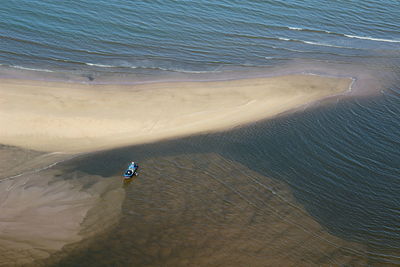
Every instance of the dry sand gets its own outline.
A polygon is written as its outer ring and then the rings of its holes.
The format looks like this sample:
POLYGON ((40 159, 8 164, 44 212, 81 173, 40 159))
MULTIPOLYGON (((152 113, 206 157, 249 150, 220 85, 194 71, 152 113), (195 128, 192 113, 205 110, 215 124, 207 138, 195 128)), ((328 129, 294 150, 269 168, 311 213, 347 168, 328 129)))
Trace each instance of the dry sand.
POLYGON ((0 144, 12 145, 42 151, 84 152, 132 144, 147 143, 169 138, 181 137, 193 134, 223 130, 250 122, 273 116, 316 100, 348 90, 352 80, 343 78, 331 78, 312 75, 292 75, 279 77, 208 82, 175 82, 132 85, 97 85, 14 80, 0 80, 0 144))

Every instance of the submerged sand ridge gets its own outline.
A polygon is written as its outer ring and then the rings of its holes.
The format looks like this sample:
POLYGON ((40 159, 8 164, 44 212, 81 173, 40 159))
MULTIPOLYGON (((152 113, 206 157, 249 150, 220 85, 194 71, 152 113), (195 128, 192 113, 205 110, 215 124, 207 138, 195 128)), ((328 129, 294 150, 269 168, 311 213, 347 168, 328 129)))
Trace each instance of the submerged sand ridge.
MULTIPOLYGON (((121 218, 115 228, 104 234, 94 237, 94 241, 88 248, 70 245, 42 262, 52 266, 115 266, 299 266, 365 266, 367 263, 364 245, 344 240, 332 235, 310 216, 306 211, 295 199, 289 187, 284 183, 255 172, 238 162, 230 160, 216 153, 184 153, 171 156, 153 157, 141 161, 141 175, 129 185, 125 187, 126 195, 122 208, 121 218)), ((114 152, 104 152, 101 157, 108 158, 113 162, 114 152)), ((73 164, 86 164, 84 159, 73 164)), ((89 156, 86 160, 94 160, 89 156)))
POLYGON ((0 266, 19 266, 32 264, 34 261, 46 258, 55 252, 61 250, 65 245, 74 244, 104 231, 118 221, 125 192, 121 187, 119 179, 105 179, 101 177, 84 173, 66 171, 59 167, 59 163, 71 159, 71 155, 59 155, 55 153, 42 154, 32 151, 24 151, 18 148, 2 146, 0 150, 0 156, 7 165, 0 165, 0 266), (14 159, 24 158, 23 162, 14 159), (9 177, 10 171, 14 172, 9 177))
POLYGON ((339 94, 349 89, 352 79, 334 78, 311 75, 290 75, 278 77, 206 82, 175 82, 132 85, 98 85, 15 80, 2 80, 0 84, 0 143, 43 151, 79 152, 96 150, 131 144, 151 142, 205 132, 219 131, 272 116, 331 95, 339 94))

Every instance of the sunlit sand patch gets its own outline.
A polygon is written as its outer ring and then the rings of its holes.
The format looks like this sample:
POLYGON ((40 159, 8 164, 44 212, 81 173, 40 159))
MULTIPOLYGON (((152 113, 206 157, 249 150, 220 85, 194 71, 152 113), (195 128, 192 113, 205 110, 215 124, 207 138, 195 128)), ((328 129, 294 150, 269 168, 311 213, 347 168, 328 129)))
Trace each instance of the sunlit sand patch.
POLYGON ((76 181, 58 179, 54 177, 60 174, 55 169, 36 173, 23 175, 15 179, 0 181, 0 266, 29 264, 36 260, 46 258, 66 245, 78 242, 87 237, 103 231, 118 220, 124 193, 120 186, 113 181, 92 177, 93 185, 88 188, 83 188, 82 184, 76 181))
POLYGON ((222 81, 153 83, 132 85, 99 85, 11 80, 3 80, 0 84, 0 125, 8 125, 0 129, 0 143, 23 147, 43 151, 67 151, 71 152, 96 150, 132 144, 148 143, 165 139, 223 130, 276 115, 320 99, 348 91, 352 82, 351 78, 334 78, 311 75, 289 75, 276 77, 222 81))

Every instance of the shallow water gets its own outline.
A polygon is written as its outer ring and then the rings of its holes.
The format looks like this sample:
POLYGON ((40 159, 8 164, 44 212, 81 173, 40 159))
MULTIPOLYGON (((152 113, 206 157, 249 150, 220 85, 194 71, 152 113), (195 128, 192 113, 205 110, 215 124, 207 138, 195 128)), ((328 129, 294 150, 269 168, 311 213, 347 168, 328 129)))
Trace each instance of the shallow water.
POLYGON ((121 219, 114 229, 95 238, 92 243, 74 250, 73 245, 63 250, 68 256, 59 262, 60 252, 44 262, 61 266, 69 266, 79 264, 94 266, 107 266, 112 264, 140 266, 232 266, 249 265, 253 266, 280 265, 294 265, 343 264, 347 263, 362 264, 366 262, 362 245, 342 240, 331 235, 313 220, 294 200, 289 188, 280 182, 270 179, 248 169, 239 163, 225 159, 217 154, 188 153, 171 156, 155 157, 142 161, 143 170, 138 178, 125 187, 126 193, 121 219))

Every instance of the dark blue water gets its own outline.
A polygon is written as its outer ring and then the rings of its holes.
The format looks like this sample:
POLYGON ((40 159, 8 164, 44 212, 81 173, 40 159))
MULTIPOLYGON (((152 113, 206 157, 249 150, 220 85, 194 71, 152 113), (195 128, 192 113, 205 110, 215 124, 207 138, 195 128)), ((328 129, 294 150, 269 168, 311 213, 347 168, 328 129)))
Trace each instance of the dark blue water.
POLYGON ((344 101, 329 106, 306 111, 299 114, 268 123, 260 127, 255 127, 246 131, 251 134, 251 138, 241 138, 241 134, 247 135, 245 131, 239 131, 233 138, 236 144, 223 149, 226 156, 240 162, 244 162, 253 169, 272 177, 279 177, 290 185, 296 197, 317 220, 331 232, 340 237, 367 244, 367 254, 373 261, 372 265, 383 263, 400 264, 399 252, 400 246, 400 167, 400 119, 400 88, 396 87, 386 91, 382 96, 371 99, 344 101))
MULTIPOLYGON (((303 71, 303 66, 324 73, 345 76, 372 75, 357 86, 360 92, 368 87, 378 93, 369 97, 345 99, 272 121, 254 125, 237 131, 177 143, 179 153, 216 152, 262 174, 288 184, 297 200, 326 230, 338 237, 363 244, 367 247, 364 251, 372 264, 400 264, 400 115, 400 2, 396 0, 372 1, 205 1, 104 1, 82 1, 19 0, 0 2, 0 73, 13 71, 21 76, 32 73, 37 76, 63 74, 96 79, 103 76, 128 78, 143 75, 156 78, 159 74, 194 73, 223 75, 232 71, 250 74, 254 70, 266 72, 277 68, 303 71)), ((126 152, 118 151, 106 154, 107 162, 115 160, 112 166, 120 167, 116 156, 126 152)), ((116 173, 118 168, 108 170, 105 166, 101 175, 116 173)), ((116 249, 109 257, 122 257, 116 249)), ((167 145, 166 151, 176 151, 167 145)))

